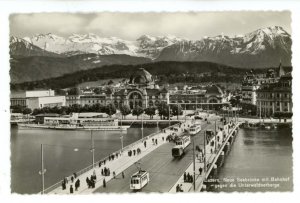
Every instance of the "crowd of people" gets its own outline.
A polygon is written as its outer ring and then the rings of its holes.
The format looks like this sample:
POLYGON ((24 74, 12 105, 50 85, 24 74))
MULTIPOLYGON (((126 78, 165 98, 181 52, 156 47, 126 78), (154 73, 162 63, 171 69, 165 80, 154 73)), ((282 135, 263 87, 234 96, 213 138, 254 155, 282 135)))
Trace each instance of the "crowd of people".
POLYGON ((185 172, 184 175, 184 182, 192 183, 193 181, 193 176, 188 173, 185 172))
POLYGON ((101 175, 104 176, 110 176, 110 169, 106 167, 105 167, 101 169, 101 175))
POLYGON ((182 188, 182 184, 177 184, 176 188, 176 192, 184 192, 182 188))
POLYGON ((129 157, 141 154, 141 149, 139 148, 131 150, 128 151, 128 155, 129 157))
POLYGON ((77 191, 80 186, 80 182, 79 177, 77 180, 77 174, 75 173, 73 173, 73 175, 69 177, 65 177, 62 181, 62 190, 66 190, 66 187, 69 182, 71 183, 70 186, 70 188, 69 189, 71 194, 75 192, 74 191, 73 184, 75 180, 75 182, 74 187, 75 185, 75 191, 77 191))

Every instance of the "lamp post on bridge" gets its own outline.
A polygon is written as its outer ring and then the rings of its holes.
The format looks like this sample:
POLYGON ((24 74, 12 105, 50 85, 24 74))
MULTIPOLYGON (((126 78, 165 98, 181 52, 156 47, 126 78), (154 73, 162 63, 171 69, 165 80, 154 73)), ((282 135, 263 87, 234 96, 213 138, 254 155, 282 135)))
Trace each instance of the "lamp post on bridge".
POLYGON ((195 166, 195 140, 194 142, 195 137, 195 135, 192 139, 193 153, 193 188, 195 193, 196 187, 196 183, 195 185, 196 177, 195 169, 196 171, 195 166))
POLYGON ((92 131, 91 129, 91 145, 92 159, 92 165, 94 169, 95 161, 95 152, 94 154, 95 150, 94 145, 94 141, 92 131))
POLYGON ((121 120, 121 130, 120 128, 121 132, 120 136, 121 144, 121 150, 123 153, 123 134, 122 121, 122 117, 121 120))
POLYGON ((40 174, 42 178, 41 177, 42 183, 41 181, 42 185, 42 189, 41 194, 44 194, 45 186, 44 175, 45 177, 46 169, 44 167, 44 155, 43 144, 41 144, 41 170, 39 171, 39 175, 40 174))
POLYGON ((142 140, 144 136, 143 125, 143 117, 144 109, 143 109, 142 113, 141 117, 142 115, 142 126, 141 131, 142 129, 142 140))

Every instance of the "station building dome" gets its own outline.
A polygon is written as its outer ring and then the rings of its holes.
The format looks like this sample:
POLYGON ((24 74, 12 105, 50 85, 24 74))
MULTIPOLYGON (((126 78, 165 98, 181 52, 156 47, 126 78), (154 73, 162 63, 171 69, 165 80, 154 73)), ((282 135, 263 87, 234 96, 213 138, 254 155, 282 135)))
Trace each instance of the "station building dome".
POLYGON ((136 72, 131 75, 129 82, 130 85, 145 86, 154 85, 154 80, 151 74, 143 68, 139 68, 136 72))
POLYGON ((215 85, 212 85, 208 87, 206 91, 206 94, 211 95, 223 95, 223 91, 222 90, 219 86, 215 85))

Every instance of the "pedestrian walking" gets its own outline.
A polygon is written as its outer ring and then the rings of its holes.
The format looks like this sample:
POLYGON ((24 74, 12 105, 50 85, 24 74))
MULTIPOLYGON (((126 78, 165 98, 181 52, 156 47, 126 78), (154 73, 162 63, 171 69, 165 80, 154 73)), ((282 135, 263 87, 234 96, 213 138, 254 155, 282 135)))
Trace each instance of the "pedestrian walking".
POLYGON ((200 175, 202 175, 203 168, 201 167, 200 166, 199 171, 200 175))
POLYGON ((87 176, 86 181, 88 188, 90 187, 90 181, 88 177, 87 176))
POLYGON ((103 187, 106 188, 106 182, 104 177, 103 182, 103 187))
POLYGON ((145 142, 144 140, 144 146, 146 149, 147 144, 146 140, 145 142))
POLYGON ((73 187, 74 186, 70 185, 70 192, 72 195, 73 191, 73 187))
POLYGON ((72 175, 71 178, 72 184, 74 181, 74 177, 72 175))
POLYGON ((133 151, 133 155, 135 156, 136 152, 135 148, 133 151))
POLYGON ((187 179, 187 175, 185 171, 184 173, 184 181, 185 183, 187 179))
POLYGON ((158 142, 157 139, 155 139, 155 143, 157 146, 158 142))
POLYGON ((179 192, 180 191, 180 187, 178 183, 176 187, 176 192, 179 192))
POLYGON ((66 188, 66 184, 64 180, 62 182, 62 190, 65 190, 66 188))
POLYGON ((125 175, 123 171, 122 173, 122 177, 124 180, 125 176, 125 175))
POLYGON ((114 170, 113 172, 113 176, 114 180, 116 178, 116 174, 114 170))
POLYGON ((75 171, 73 174, 73 175, 76 180, 77 176, 77 175, 75 171))
POLYGON ((183 192, 182 185, 181 183, 179 187, 179 192, 183 192))
POLYGON ((77 181, 75 183, 75 191, 78 191, 78 189, 80 185, 80 180, 78 178, 77 181))
POLYGON ((68 184, 68 180, 66 176, 64 179, 66 184, 68 184))
POLYGON ((191 174, 187 173, 187 182, 190 182, 190 175, 191 174))

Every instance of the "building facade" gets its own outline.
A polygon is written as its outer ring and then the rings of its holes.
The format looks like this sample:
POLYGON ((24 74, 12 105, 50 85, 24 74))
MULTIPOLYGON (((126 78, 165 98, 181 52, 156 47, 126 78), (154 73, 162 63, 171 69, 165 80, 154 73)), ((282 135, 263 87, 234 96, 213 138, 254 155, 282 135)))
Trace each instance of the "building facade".
POLYGON ((278 82, 276 83, 266 84, 261 86, 257 91, 257 111, 260 117, 272 116, 275 112, 292 112, 292 78, 291 73, 288 73, 288 74, 281 76, 278 82))
POLYGON ((220 87, 216 85, 212 85, 197 89, 192 90, 188 90, 178 91, 171 94, 169 99, 171 104, 180 104, 183 108, 188 110, 193 109, 204 109, 213 110, 221 108, 223 105, 228 104, 228 101, 227 101, 224 93, 220 87))
POLYGON ((26 107, 32 109, 42 108, 45 107, 64 106, 66 105, 66 101, 65 96, 55 96, 55 94, 53 90, 39 90, 35 91, 31 91, 17 92, 12 92, 10 96, 11 106, 19 106, 26 107))
POLYGON ((105 105, 112 103, 118 108, 122 105, 129 105, 131 109, 137 106, 144 108, 157 106, 162 101, 169 103, 169 95, 168 91, 164 88, 159 88, 159 86, 155 84, 154 78, 152 76, 149 72, 142 68, 140 68, 130 77, 129 82, 125 87, 117 88, 111 91, 107 91, 106 94, 82 95, 66 95, 67 106, 70 106, 74 104, 78 104, 82 106, 87 105, 92 105, 98 103, 105 105))
POLYGON ((269 69, 266 73, 262 74, 258 74, 254 75, 252 71, 251 71, 245 75, 242 83, 241 90, 242 95, 241 96, 241 102, 256 105, 257 103, 257 90, 262 86, 264 86, 278 83, 280 78, 285 75, 285 71, 281 63, 280 63, 278 68, 274 69, 269 69))

